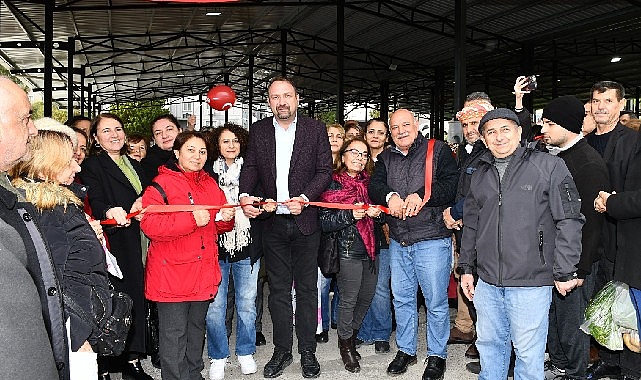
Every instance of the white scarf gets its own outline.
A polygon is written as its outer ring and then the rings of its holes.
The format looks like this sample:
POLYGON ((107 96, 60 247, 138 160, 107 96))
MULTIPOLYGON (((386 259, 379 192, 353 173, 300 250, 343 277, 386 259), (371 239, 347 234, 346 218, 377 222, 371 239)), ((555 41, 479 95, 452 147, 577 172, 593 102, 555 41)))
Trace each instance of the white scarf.
MULTIPOLYGON (((233 204, 238 204, 240 170, 243 163, 243 157, 237 157, 234 162, 228 168, 223 157, 219 157, 213 164, 213 170, 218 176, 219 187, 224 191, 228 203, 233 204)), ((251 243, 250 226, 250 220, 245 216, 240 207, 235 209, 235 225, 232 231, 224 233, 221 237, 221 244, 229 254, 231 258, 238 252, 251 243)))

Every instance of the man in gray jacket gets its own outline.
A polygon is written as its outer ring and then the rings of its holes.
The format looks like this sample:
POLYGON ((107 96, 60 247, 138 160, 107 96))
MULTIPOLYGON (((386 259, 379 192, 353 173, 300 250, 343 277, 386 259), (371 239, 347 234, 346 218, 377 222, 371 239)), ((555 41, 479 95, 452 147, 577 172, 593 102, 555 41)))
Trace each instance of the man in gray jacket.
POLYGON ((580 212, 581 201, 574 182, 563 160, 557 157, 520 146, 521 130, 516 113, 506 109, 496 109, 487 113, 481 120, 479 128, 483 139, 489 150, 481 159, 476 171, 472 176, 470 190, 465 200, 463 220, 464 226, 459 264, 463 292, 475 305, 477 312, 477 347, 480 353, 481 367, 480 380, 506 379, 512 342, 516 353, 515 379, 542 379, 544 375, 544 357, 547 335, 549 311, 553 284, 562 296, 577 286, 576 268, 581 252, 581 228, 585 219, 580 212), (478 285, 474 285, 473 272, 478 275, 478 285))
POLYGON ((26 92, 8 78, 0 76, 0 364, 0 379, 69 379, 68 350, 61 294, 48 250, 31 216, 36 211, 10 183, 6 173, 10 168, 29 155, 28 142, 30 137, 36 135, 37 131, 31 119, 32 110, 26 92))

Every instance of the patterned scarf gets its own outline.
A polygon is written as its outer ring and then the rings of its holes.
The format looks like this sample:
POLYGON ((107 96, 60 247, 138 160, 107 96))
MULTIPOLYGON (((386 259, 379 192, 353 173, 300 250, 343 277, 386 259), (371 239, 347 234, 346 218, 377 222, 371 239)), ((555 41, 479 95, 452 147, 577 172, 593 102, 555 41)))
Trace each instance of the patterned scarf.
MULTIPOLYGON (((224 191, 228 203, 233 204, 238 204, 240 170, 243 163, 243 157, 237 157, 234 162, 228 168, 223 157, 219 157, 213 164, 213 170, 218 176, 219 187, 224 191)), ((231 257, 251 243, 250 226, 250 221, 244 214, 241 208, 237 207, 235 211, 235 225, 233 230, 225 233, 221 236, 221 244, 231 257)))
MULTIPOLYGON (((342 189, 336 190, 328 190, 322 193, 320 197, 321 201, 348 204, 352 204, 361 202, 367 204, 371 204, 367 189, 370 179, 368 173, 362 172, 355 177, 352 177, 345 172, 340 174, 333 173, 332 179, 342 185, 342 189)), ((375 259, 375 247, 374 224, 373 219, 367 216, 357 221, 356 226, 360 234, 366 248, 368 256, 373 260, 375 259)))

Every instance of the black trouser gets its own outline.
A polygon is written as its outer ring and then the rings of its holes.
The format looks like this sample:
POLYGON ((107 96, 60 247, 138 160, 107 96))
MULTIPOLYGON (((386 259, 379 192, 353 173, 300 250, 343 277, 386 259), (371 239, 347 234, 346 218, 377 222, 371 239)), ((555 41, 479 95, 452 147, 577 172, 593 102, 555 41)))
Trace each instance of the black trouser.
MULTIPOLYGON (((631 351, 624 344, 623 351, 612 351, 600 346, 599 349, 599 356, 602 361, 609 365, 616 365, 620 367, 622 375, 635 378, 639 378, 641 375, 641 354, 635 353, 631 351)), ((608 281, 614 280, 614 262, 611 261, 604 255, 599 261, 595 287, 595 293, 602 289, 608 281)))
POLYGON ((592 269, 592 274, 588 275, 582 286, 571 291, 564 296, 553 290, 549 316, 548 344, 549 358, 557 368, 565 369, 567 375, 578 376, 585 375, 589 359, 590 337, 579 329, 584 320, 584 315, 587 304, 594 293, 594 284, 598 265, 594 263, 592 269))
POLYGON ((318 304, 317 299, 317 258, 320 239, 320 232, 318 231, 310 235, 303 235, 297 226, 293 217, 288 215, 275 215, 272 229, 266 229, 263 234, 265 265, 269 281, 269 287, 270 291, 268 303, 273 325, 273 337, 276 351, 291 351, 293 342, 292 321, 293 312, 291 290, 293 284, 296 291, 296 321, 295 325, 299 352, 310 350, 315 353, 316 347, 315 333, 317 325, 318 304))
POLYGON ((268 280, 264 264, 265 260, 261 260, 260 268, 257 283, 256 312, 256 332, 262 332, 262 324, 264 291, 264 287, 268 280))
POLYGON ((159 321, 159 353, 162 369, 162 380, 202 379, 201 372, 204 368, 203 353, 205 334, 205 319, 210 301, 191 301, 187 302, 157 302, 159 321))
POLYGON ((377 281, 377 273, 378 261, 376 261, 374 267, 369 259, 365 261, 361 260, 340 258, 340 270, 336 277, 338 286, 340 290, 340 297, 338 305, 338 319, 337 323, 338 335, 341 339, 348 339, 353 335, 354 331, 359 329, 364 317, 368 310, 375 292, 377 281))

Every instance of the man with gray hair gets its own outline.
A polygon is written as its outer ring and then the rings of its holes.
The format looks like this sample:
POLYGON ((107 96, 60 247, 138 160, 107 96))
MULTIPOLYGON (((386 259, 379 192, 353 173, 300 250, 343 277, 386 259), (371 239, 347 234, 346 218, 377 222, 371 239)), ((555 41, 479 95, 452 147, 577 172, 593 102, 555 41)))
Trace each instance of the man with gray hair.
POLYGON ((520 146, 521 129, 517 115, 511 110, 500 108, 487 112, 480 121, 479 130, 489 151, 482 156, 472 177, 464 208, 462 241, 459 262, 463 292, 474 303, 477 313, 477 347, 480 354, 481 368, 479 380, 503 379, 507 377, 512 343, 516 352, 515 379, 544 379, 544 358, 548 326, 548 314, 554 285, 561 295, 565 295, 577 286, 576 270, 581 248, 581 229, 584 219, 580 212, 581 201, 569 170, 560 158, 520 146), (478 274, 478 284, 474 284, 474 273, 478 274))
POLYGON ((37 131, 31 119, 32 109, 25 91, 7 77, 0 77, 0 268, 0 373, 1 379, 69 379, 67 340, 60 287, 55 274, 49 252, 31 216, 36 211, 11 184, 6 173, 15 164, 28 157, 29 138, 36 135, 37 131))

